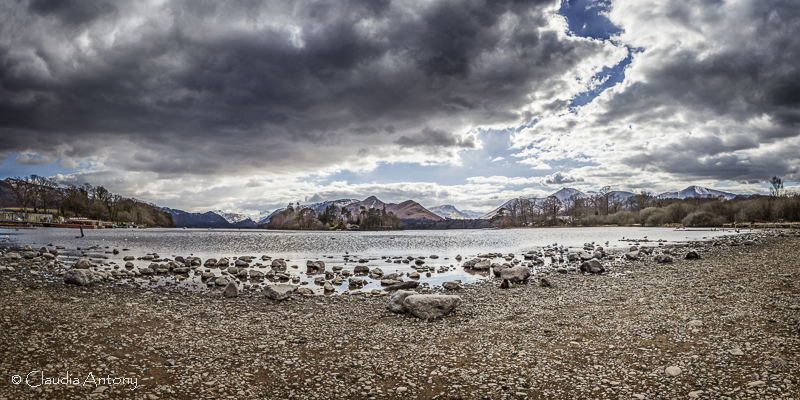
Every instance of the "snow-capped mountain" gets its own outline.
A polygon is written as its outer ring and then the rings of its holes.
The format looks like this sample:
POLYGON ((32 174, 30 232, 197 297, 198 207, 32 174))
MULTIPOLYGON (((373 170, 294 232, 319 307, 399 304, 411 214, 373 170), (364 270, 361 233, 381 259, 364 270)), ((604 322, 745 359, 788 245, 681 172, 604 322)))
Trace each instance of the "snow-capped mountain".
POLYGON ((262 218, 257 221, 257 225, 260 225, 267 224, 273 216, 284 210, 286 208, 280 208, 276 210, 275 210, 265 217, 262 218))
POLYGON ((366 199, 362 201, 357 200, 353 203, 359 202, 358 207, 359 209, 362 205, 363 206, 368 209, 377 208, 381 208, 383 207, 385 203, 380 200, 375 196, 371 196, 366 199))
POLYGON ((461 213, 466 215, 471 219, 478 219, 483 215, 486 213, 477 211, 469 210, 461 210, 461 213))
POLYGON ((274 211, 265 210, 261 212, 252 216, 251 219, 258 225, 268 222, 269 217, 270 217, 276 212, 274 211), (262 222, 265 221, 267 222, 262 222))
POLYGON ((447 219, 473 219, 478 218, 484 214, 480 213, 476 216, 463 211, 459 210, 452 205, 441 205, 439 206, 431 207, 427 209, 435 214, 447 219))
POLYGON ((573 197, 579 199, 589 197, 579 190, 571 188, 565 187, 547 197, 554 197, 563 203, 569 200, 573 197))
MULTIPOLYGON (((304 205, 300 205, 300 208, 309 208, 313 210, 317 214, 324 212, 328 206, 334 206, 340 209, 352 204, 359 202, 359 200, 353 199, 338 199, 340 200, 327 201, 316 203, 304 205)), ((261 217, 257 221, 257 225, 267 224, 273 216, 286 209, 284 208, 280 208, 261 217)))
POLYGON ((231 212, 227 212, 220 210, 213 210, 214 213, 224 218, 228 222, 232 224, 236 224, 251 218, 252 221, 252 217, 249 215, 238 213, 231 212))
MULTIPOLYGON (((631 197, 635 196, 635 193, 624 191, 620 191, 617 190, 609 192, 609 197, 617 200, 623 201, 631 197)), ((598 196, 602 194, 596 191, 588 191, 586 194, 589 196, 598 196)))
POLYGON ((733 199, 736 195, 730 193, 698 186, 691 186, 678 192, 666 192, 658 195, 657 197, 662 199, 671 198, 685 199, 688 198, 718 198, 733 199))
POLYGON ((309 205, 301 205, 302 208, 309 208, 313 210, 318 214, 324 212, 328 206, 334 206, 340 209, 354 203, 359 202, 359 200, 355 199, 339 199, 341 200, 326 201, 313 204, 309 205))
POLYGON ((495 209, 490 212, 483 215, 478 218, 481 219, 490 219, 499 212, 502 208, 508 209, 515 203, 519 202, 522 200, 526 200, 540 202, 543 200, 538 198, 532 197, 520 197, 518 198, 510 199, 495 209))

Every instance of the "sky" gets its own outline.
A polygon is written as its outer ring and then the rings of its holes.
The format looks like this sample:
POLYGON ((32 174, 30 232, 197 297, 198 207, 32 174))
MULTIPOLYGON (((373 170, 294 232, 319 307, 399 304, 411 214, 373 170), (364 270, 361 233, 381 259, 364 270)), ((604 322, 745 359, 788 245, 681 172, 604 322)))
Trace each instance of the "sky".
POLYGON ((620 190, 662 192, 698 185, 738 193, 768 193, 768 179, 777 174, 793 189, 800 176, 800 9, 794 0, 612 0, 446 1, 350 0, 346 1, 160 0, 141 1, 13 0, 0 3, 0 178, 34 174, 52 177, 62 184, 100 184, 112 192, 167 207, 197 212, 217 209, 246 213, 273 210, 294 201, 306 202, 375 196, 386 202, 417 201, 426 206, 451 204, 460 209, 488 211, 517 196, 545 196, 565 186, 591 192, 607 185, 620 190))

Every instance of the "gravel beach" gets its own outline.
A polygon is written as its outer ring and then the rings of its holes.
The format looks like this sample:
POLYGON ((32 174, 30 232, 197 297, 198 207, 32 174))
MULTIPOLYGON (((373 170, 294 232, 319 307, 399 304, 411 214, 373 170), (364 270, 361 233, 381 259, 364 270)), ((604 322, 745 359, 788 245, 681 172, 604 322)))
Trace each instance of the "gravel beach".
POLYGON ((279 303, 255 291, 243 291, 238 297, 226 298, 220 293, 104 285, 74 286, 40 277, 48 258, 1 258, 0 268, 0 400, 27 398, 70 399, 99 398, 172 399, 330 399, 334 398, 485 399, 624 399, 727 398, 800 399, 800 236, 795 232, 771 232, 720 241, 676 246, 671 252, 674 262, 660 263, 648 253, 622 266, 607 266, 603 275, 568 271, 539 273, 525 283, 501 290, 498 279, 463 285, 457 290, 418 288, 432 293, 455 294, 463 300, 453 313, 436 321, 424 321, 406 314, 393 314, 387 309, 388 293, 326 296, 294 294, 279 303), (690 250, 697 251, 701 259, 684 259, 690 250), (544 277, 552 286, 539 284, 544 277))

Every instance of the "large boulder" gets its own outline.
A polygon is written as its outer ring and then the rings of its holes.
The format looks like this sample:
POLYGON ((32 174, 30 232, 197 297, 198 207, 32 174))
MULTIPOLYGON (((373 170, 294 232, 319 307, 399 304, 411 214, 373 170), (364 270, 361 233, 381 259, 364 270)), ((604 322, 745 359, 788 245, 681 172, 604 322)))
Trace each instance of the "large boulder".
POLYGON ((638 250, 634 250, 636 251, 631 251, 625 254, 625 258, 629 260, 636 260, 639 258, 639 254, 640 254, 638 250))
POLYGON ((87 286, 91 284, 94 280, 94 276, 92 272, 87 269, 71 269, 65 273, 63 282, 80 286, 87 286))
POLYGON ((508 280, 515 283, 527 281, 531 275, 531 271, 530 268, 523 266, 518 266, 516 267, 503 269, 500 274, 500 278, 504 280, 508 280))
POLYGON ((442 285, 445 290, 460 290, 461 288, 460 282, 456 281, 446 281, 448 282, 443 282, 442 285))
POLYGON ((491 262, 487 259, 481 259, 477 258, 465 262, 462 267, 477 270, 489 270, 491 266, 491 262))
POLYGON ((354 267, 353 273, 359 275, 364 274, 368 274, 370 271, 368 266, 364 265, 359 265, 354 267))
POLYGON ((202 265, 202 260, 198 257, 187 257, 185 263, 188 263, 190 267, 191 266, 198 266, 202 265))
POLYGON ((306 264, 307 270, 307 274, 320 274, 325 272, 325 265, 323 261, 312 261, 308 260, 306 264))
POLYGON ((433 320, 438 319, 450 314, 461 302, 460 296, 440 295, 421 295, 417 294, 408 296, 403 300, 403 307, 411 314, 421 319, 428 320, 433 320))
POLYGON ((685 259, 688 260, 696 259, 700 259, 700 255, 696 252, 694 251, 690 251, 685 255, 685 259))
POLYGON ((235 282, 229 282, 226 287, 223 293, 224 297, 228 298, 237 297, 239 296, 239 291, 238 284, 235 282))
POLYGON ((226 258, 221 258, 221 259, 217 261, 216 266, 219 267, 227 267, 229 264, 229 260, 226 258))
POLYGON ((350 277, 348 282, 348 286, 353 287, 362 287, 364 284, 364 280, 360 278, 352 277, 350 277))
POLYGON ((403 282, 394 284, 386 287, 382 290, 389 291, 409 289, 413 289, 419 286, 419 282, 417 281, 406 281, 408 282, 403 282))
POLYGON ((292 285, 286 284, 279 284, 275 285, 268 285, 264 287, 265 297, 278 301, 284 300, 290 297, 291 293, 297 290, 297 287, 292 285))
POLYGON ((492 269, 493 273, 496 277, 500 277, 501 276, 501 272, 505 269, 511 268, 510 265, 506 264, 499 264, 495 263, 493 264, 492 265, 492 269))
POLYGON ((659 263, 672 263, 673 261, 672 257, 668 255, 662 254, 655 256, 655 261, 659 263))
POLYGON ((87 259, 83 258, 76 261, 72 268, 77 269, 88 269, 92 266, 91 262, 87 259))
POLYGON ((281 259, 276 259, 271 262, 271 268, 275 271, 286 271, 287 265, 285 261, 281 259))
POLYGON ((369 277, 372 279, 380 279, 384 274, 384 272, 379 268, 375 268, 369 272, 369 277))
POLYGON ((264 273, 258 270, 257 270, 254 269, 249 271, 249 277, 252 279, 262 279, 265 275, 264 273))
POLYGON ((579 269, 583 272, 595 274, 602 274, 605 270, 601 263, 597 260, 593 259, 594 260, 584 261, 579 269))
POLYGON ((394 313, 403 313, 407 312, 403 304, 405 298, 412 295, 416 295, 417 293, 413 291, 403 290, 398 290, 389 297, 389 301, 388 306, 389 310, 394 313))
POLYGON ((224 277, 217 277, 214 282, 216 286, 227 286, 229 282, 232 282, 228 278, 223 276, 224 277))

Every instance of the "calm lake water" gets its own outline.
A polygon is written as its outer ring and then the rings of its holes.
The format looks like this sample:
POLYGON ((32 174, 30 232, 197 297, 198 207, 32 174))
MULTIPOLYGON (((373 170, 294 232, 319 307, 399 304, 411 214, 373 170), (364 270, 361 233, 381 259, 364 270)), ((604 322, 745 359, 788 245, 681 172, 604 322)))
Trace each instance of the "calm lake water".
MULTIPOLYGON (((324 260, 328 269, 337 264, 351 270, 359 259, 368 259, 369 269, 380 268, 387 274, 395 272, 403 274, 414 270, 409 264, 388 263, 380 257, 412 257, 438 255, 438 259, 426 259, 426 265, 439 269, 445 266, 449 271, 434 274, 428 279, 423 273, 420 282, 438 286, 445 281, 459 279, 464 283, 484 279, 486 275, 465 272, 454 258, 460 254, 466 261, 481 253, 513 253, 522 261, 521 254, 554 245, 578 249, 591 242, 611 250, 631 246, 625 239, 649 239, 651 245, 660 240, 669 243, 702 240, 735 233, 718 231, 663 228, 623 227, 601 228, 555 228, 533 229, 366 232, 319 232, 244 230, 172 229, 123 229, 85 230, 86 237, 76 238, 80 231, 73 229, 46 228, 26 229, 0 228, 0 237, 17 245, 30 245, 35 248, 50 245, 62 245, 67 248, 60 257, 69 263, 81 254, 76 249, 97 246, 97 250, 86 251, 94 254, 117 249, 122 250, 119 255, 105 254, 106 270, 125 263, 121 258, 126 255, 140 256, 156 252, 160 257, 195 256, 201 259, 246 256, 254 256, 254 262, 261 262, 262 255, 287 259, 287 264, 300 266, 288 269, 293 276, 300 276, 303 281, 312 282, 314 277, 305 275, 306 260, 324 260)), ((176 284, 187 288, 205 290, 206 284, 192 274, 188 279, 179 277, 176 284)), ((145 285, 155 285, 171 283, 172 276, 152 282, 148 279, 135 278, 135 282, 145 285)), ((381 288, 379 281, 371 281, 364 289, 381 288)), ((136 260, 134 264, 139 268, 147 267, 151 262, 136 260)), ((311 288, 321 291, 321 287, 310 284, 311 288)), ((347 290, 346 284, 336 290, 347 290)), ((212 269, 218 276, 221 270, 212 269)))

